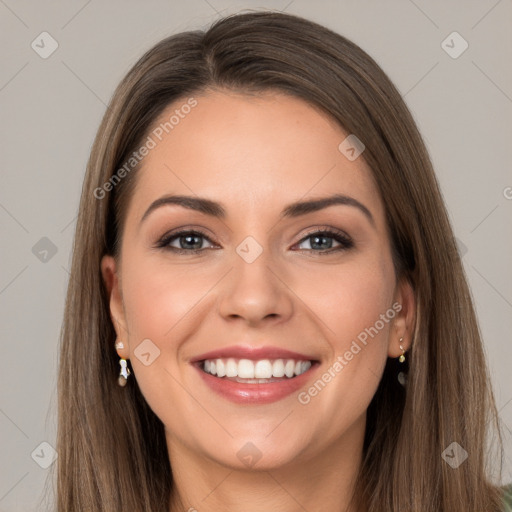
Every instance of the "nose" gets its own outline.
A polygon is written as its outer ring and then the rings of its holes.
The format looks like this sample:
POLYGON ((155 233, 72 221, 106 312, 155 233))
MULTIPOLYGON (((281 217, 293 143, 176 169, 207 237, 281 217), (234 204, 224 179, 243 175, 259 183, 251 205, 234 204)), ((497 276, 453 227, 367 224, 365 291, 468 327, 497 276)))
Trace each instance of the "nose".
POLYGON ((293 312, 293 293, 286 283, 286 276, 279 272, 263 252, 252 264, 245 261, 237 256, 234 260, 234 267, 227 277, 220 302, 219 312, 224 319, 233 322, 242 322, 252 327, 261 326, 268 323, 280 323, 289 319, 293 312))

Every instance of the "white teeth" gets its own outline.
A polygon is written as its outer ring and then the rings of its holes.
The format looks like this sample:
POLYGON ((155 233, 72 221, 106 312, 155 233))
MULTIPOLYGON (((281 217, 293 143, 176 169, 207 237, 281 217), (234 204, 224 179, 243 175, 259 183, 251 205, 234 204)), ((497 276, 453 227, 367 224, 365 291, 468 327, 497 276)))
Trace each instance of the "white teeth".
POLYGON ((255 361, 247 359, 242 359, 238 360, 233 358, 224 359, 205 360, 203 368, 205 372, 220 377, 227 377, 232 378, 237 377, 243 379, 259 379, 284 378, 282 377, 292 378, 306 372, 312 365, 311 361, 287 359, 287 360, 280 359, 272 360, 266 359, 255 361))
POLYGON ((303 361, 302 364, 301 373, 305 373, 311 366, 311 362, 309 361, 303 361))
POLYGON ((290 378, 293 377, 294 374, 295 364, 294 360, 287 360, 285 367, 285 373, 286 377, 290 378))
POLYGON ((225 370, 225 366, 224 362, 220 359, 217 359, 216 362, 216 372, 218 377, 222 377, 225 376, 226 372, 225 370))
POLYGON ((254 377, 257 378, 267 379, 272 377, 272 363, 268 360, 259 360, 255 365, 254 373, 254 377))
POLYGON ((272 366, 272 376, 275 377, 283 377, 285 374, 285 367, 284 363, 282 359, 277 359, 279 360, 275 360, 272 366))
MULTIPOLYGON (((254 378, 254 363, 250 360, 245 359, 241 359, 238 364, 237 375, 238 377, 242 378, 246 378, 250 379, 254 378)), ((215 371, 210 373, 215 374, 215 371)))
MULTIPOLYGON (((235 360, 231 358, 229 360, 228 358, 226 365, 225 364, 226 370, 226 376, 229 377, 237 377, 238 375, 238 366, 235 360)), ((206 369, 206 363, 209 361, 205 361, 205 371, 210 371, 206 369)))

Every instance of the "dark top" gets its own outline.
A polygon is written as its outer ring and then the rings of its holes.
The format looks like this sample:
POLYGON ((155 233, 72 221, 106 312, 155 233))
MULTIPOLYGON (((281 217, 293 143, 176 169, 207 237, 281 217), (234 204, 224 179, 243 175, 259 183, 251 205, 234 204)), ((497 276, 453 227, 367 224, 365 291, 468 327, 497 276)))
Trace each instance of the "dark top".
POLYGON ((510 485, 504 487, 503 504, 504 505, 503 512, 512 512, 512 484, 508 484, 510 485))

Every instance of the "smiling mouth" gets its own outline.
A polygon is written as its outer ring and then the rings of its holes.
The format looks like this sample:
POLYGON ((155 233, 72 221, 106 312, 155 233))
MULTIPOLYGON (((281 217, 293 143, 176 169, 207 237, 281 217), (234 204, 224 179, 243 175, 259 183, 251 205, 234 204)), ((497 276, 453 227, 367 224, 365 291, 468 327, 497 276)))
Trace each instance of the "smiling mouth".
POLYGON ((262 359, 258 360, 229 358, 217 358, 215 359, 208 359, 198 362, 199 367, 202 371, 219 379, 248 384, 265 384, 275 382, 281 382, 287 380, 291 380, 306 372, 313 366, 319 363, 315 360, 289 359, 262 359))

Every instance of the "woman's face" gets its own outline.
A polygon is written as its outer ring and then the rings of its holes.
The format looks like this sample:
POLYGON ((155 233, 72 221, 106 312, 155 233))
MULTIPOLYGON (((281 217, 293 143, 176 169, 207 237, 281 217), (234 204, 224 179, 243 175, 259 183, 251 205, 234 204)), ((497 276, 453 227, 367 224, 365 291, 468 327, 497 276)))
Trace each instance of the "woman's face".
POLYGON ((122 241, 120 262, 107 255, 102 262, 103 275, 109 289, 111 312, 119 340, 125 345, 117 354, 131 361, 135 379, 150 407, 165 425, 170 454, 180 450, 233 467, 271 468, 304 461, 324 452, 361 444, 366 410, 378 386, 387 358, 400 355, 399 338, 403 336, 402 347, 408 348, 412 297, 408 285, 396 281, 382 201, 365 160, 338 148, 347 136, 331 119, 303 101, 286 95, 265 93, 257 97, 225 92, 211 92, 194 98, 198 104, 186 109, 187 97, 170 105, 152 129, 176 115, 171 124, 150 134, 155 144, 144 158, 127 212, 122 241), (337 195, 346 199, 322 205, 296 206, 337 195), (205 374, 203 362, 220 373, 252 379, 237 383, 237 377, 205 374), (173 196, 189 196, 187 206, 161 200, 173 196))

